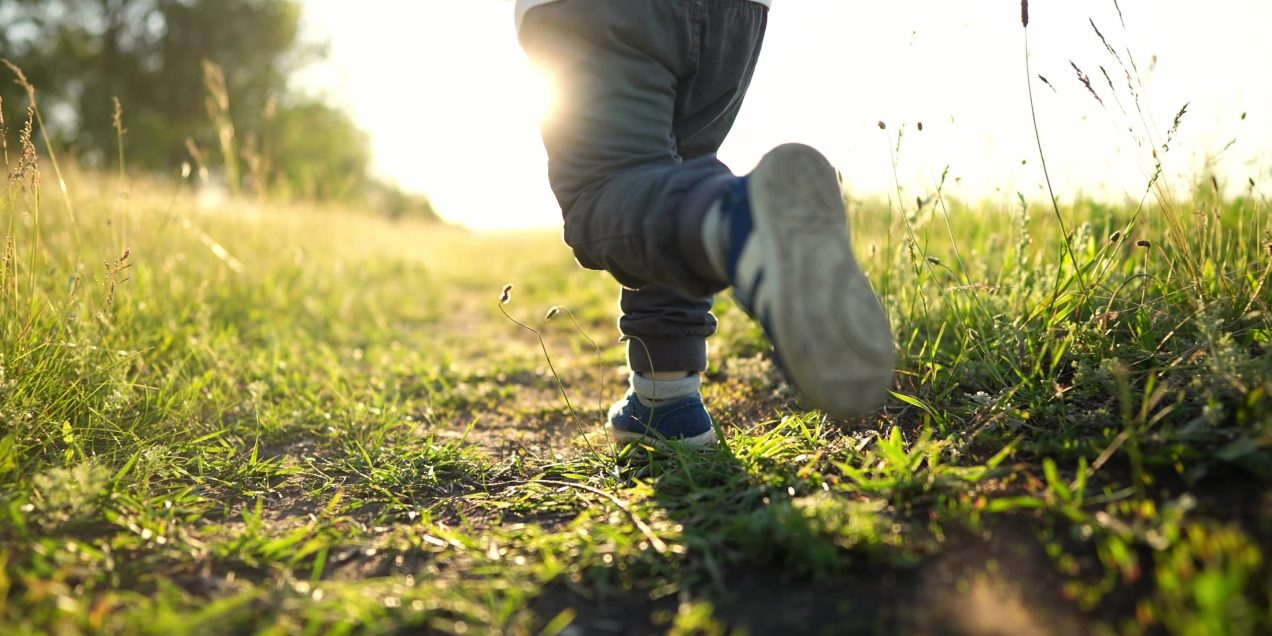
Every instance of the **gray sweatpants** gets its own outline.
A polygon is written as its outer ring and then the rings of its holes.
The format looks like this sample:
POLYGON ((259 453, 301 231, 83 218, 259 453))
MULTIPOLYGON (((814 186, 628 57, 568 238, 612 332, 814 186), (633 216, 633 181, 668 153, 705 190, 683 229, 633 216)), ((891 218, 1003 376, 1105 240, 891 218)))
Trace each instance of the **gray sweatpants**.
POLYGON ((566 241, 583 267, 609 271, 622 286, 620 331, 630 337, 628 356, 633 371, 707 369, 706 338, 716 331, 712 296, 726 286, 713 278, 699 235, 706 212, 730 185, 734 175, 715 156, 737 116, 758 58, 767 22, 767 8, 748 0, 564 0, 530 9, 522 22, 519 39, 532 62, 552 75, 558 95, 556 109, 541 127, 549 162, 549 180, 564 214, 566 241))

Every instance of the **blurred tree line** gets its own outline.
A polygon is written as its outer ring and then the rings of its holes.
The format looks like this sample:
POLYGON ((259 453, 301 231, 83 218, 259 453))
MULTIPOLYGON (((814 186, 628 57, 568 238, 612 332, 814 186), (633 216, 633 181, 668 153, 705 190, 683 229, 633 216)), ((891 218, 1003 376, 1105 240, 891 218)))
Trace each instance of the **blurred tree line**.
MULTIPOLYGON (((347 202, 365 200, 393 215, 435 218, 427 200, 374 180, 369 173, 369 140, 346 113, 296 89, 291 80, 296 73, 324 59, 326 49, 300 39, 301 6, 297 0, 0 0, 0 55, 20 67, 37 91, 38 104, 51 137, 88 167, 111 168, 119 162, 115 97, 122 108, 123 148, 128 168, 173 173, 185 162, 206 166, 225 178, 227 188, 288 197, 347 202)), ((5 79, 0 85, 7 122, 19 121, 25 116, 26 94, 23 88, 5 79)))

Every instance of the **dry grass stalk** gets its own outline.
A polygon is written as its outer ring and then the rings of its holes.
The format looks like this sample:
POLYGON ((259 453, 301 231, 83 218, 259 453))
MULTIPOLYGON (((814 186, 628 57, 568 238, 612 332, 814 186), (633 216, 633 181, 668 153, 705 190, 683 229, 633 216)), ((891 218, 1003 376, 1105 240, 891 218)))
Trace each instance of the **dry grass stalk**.
POLYGON ((17 291, 16 262, 16 246, 12 235, 6 237, 5 246, 2 258, 0 258, 0 294, 8 295, 12 286, 12 292, 15 296, 17 291))
POLYGON ((1106 80, 1106 82, 1114 99, 1123 115, 1127 115, 1128 114, 1119 97, 1115 86, 1111 79, 1111 78, 1104 66, 1100 65, 1099 68, 1106 80))
POLYGON ((63 174, 60 168, 54 146, 48 135, 47 129, 44 123, 36 101, 35 89, 27 79, 21 69, 7 59, 0 58, 0 62, 4 63, 17 77, 16 83, 26 90, 29 100, 29 117, 39 124, 41 133, 47 152, 47 156, 52 166, 62 193, 77 245, 79 244, 78 223, 74 211, 74 206, 63 174))
MULTIPOLYGON (((120 278, 121 274, 136 263, 127 263, 131 250, 126 248, 121 257, 112 262, 102 261, 105 268, 105 280, 98 283, 107 288, 106 306, 108 310, 112 308, 117 286, 128 281, 131 277, 120 278)), ((98 311, 98 318, 105 323, 105 316, 98 311)))
POLYGON ((186 138, 185 143, 186 147, 198 170, 199 179, 202 184, 206 185, 209 174, 203 154, 192 138, 186 138))
POLYGON ((209 93, 205 104, 210 117, 216 126, 225 164, 227 187, 236 198, 239 194, 240 182, 240 172, 238 162, 238 154, 235 149, 235 132, 229 111, 230 106, 229 101, 228 88, 224 73, 218 65, 207 59, 202 61, 204 73, 204 83, 209 93))
POLYGON ((1088 91, 1100 104, 1103 108, 1105 106, 1104 102, 1094 89, 1088 76, 1071 60, 1070 63, 1077 75, 1078 80, 1083 84, 1088 91))
POLYGON ((1169 149, 1169 145, 1171 141, 1177 133, 1182 121, 1183 116, 1185 115, 1191 102, 1186 102, 1181 108, 1174 117, 1171 128, 1168 130, 1167 139, 1163 147, 1164 151, 1169 149))
POLYGON ((117 141, 119 160, 120 177, 122 182, 126 177, 125 157, 123 141, 126 130, 123 126, 122 119, 122 104, 117 96, 112 97, 114 107, 113 114, 113 125, 117 133, 117 141))
POLYGON ((38 173, 37 158, 34 144, 31 137, 33 132, 34 118, 34 110, 28 106, 28 116, 19 136, 19 140, 22 151, 17 167, 8 174, 9 186, 21 181, 25 178, 30 177, 30 186, 34 187, 38 173))
MULTIPOLYGON (((1028 0, 1021 0, 1021 16, 1024 35, 1023 39, 1025 72, 1031 119, 1048 194, 1064 240, 1063 248, 1074 268, 1074 275, 1084 296, 1090 296, 1083 275, 1083 271, 1072 248, 1071 237, 1059 207, 1057 198, 1050 177, 1037 119, 1035 103, 1032 88, 1028 33, 1029 16, 1028 11, 1028 0)), ((1049 314, 1060 295, 1061 271, 1057 269, 1056 286, 1047 310, 1049 314)))
POLYGON ((268 99, 263 112, 266 130, 260 137, 255 132, 250 132, 246 135, 242 151, 242 157, 246 161, 253 186, 262 205, 268 193, 268 181, 272 166, 270 159, 270 152, 268 128, 277 114, 278 100, 276 95, 271 95, 268 99))
POLYGON ((122 108, 120 100, 117 96, 113 96, 112 99, 114 107, 113 116, 113 124, 117 131, 121 134, 125 131, 122 124, 122 108))
POLYGON ((36 105, 35 89, 29 82, 21 69, 9 60, 1 57, 0 61, 12 71, 18 78, 14 81, 26 91, 32 107, 36 105))
POLYGON ((20 135, 20 142, 23 154, 21 160, 20 167, 24 172, 28 167, 35 170, 36 166, 37 156, 35 146, 32 139, 34 123, 34 110, 28 107, 28 116, 20 135))
POLYGON ((0 149, 3 153, 3 165, 7 168, 9 161, 7 150, 7 131, 5 124, 3 109, 3 99, 0 95, 0 149))
POLYGON ((1106 49, 1119 64, 1122 64, 1122 60, 1114 48, 1110 44, 1091 18, 1089 18, 1089 23, 1106 49))
POLYGON ((253 131, 246 134, 243 146, 241 150, 241 155, 247 165, 249 179, 252 187, 263 204, 267 191, 268 169, 268 161, 264 154, 258 147, 258 137, 253 131))
POLYGON ((548 350, 542 332, 512 317, 504 308, 511 300, 512 284, 506 284, 500 293, 498 308, 500 312, 504 317, 518 326, 534 334, 537 338, 550 371, 555 380, 567 407, 589 451, 594 453, 596 452, 586 434, 586 430, 570 400, 564 384, 556 370, 548 350))

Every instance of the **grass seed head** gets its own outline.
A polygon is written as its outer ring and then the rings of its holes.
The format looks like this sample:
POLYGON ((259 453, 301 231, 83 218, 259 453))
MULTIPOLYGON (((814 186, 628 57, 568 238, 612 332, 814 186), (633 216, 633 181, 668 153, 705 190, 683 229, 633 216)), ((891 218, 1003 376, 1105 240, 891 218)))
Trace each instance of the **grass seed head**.
POLYGON ((1021 5, 1021 15, 1022 27, 1027 28, 1029 23, 1029 19, 1028 0, 1022 0, 1021 5))
POLYGON ((559 305, 550 308, 545 316, 545 322, 550 321, 558 315, 561 309, 559 305))
POLYGON ((271 121, 276 117, 278 106, 278 99, 277 95, 271 94, 267 100, 263 114, 266 121, 271 121))
POLYGON ((19 138, 22 153, 18 165, 8 176, 10 185, 16 183, 29 175, 33 186, 38 172, 35 147, 32 139, 34 120, 34 109, 28 106, 28 117, 20 133, 19 138))
POLYGON ((1103 108, 1104 104, 1102 99, 1095 90, 1088 76, 1072 61, 1070 61, 1071 66, 1074 70, 1079 81, 1103 108))
POLYGON ((121 135, 124 131, 122 124, 122 108, 120 100, 116 95, 112 97, 114 107, 113 116, 113 125, 121 135))
POLYGON ((1151 241, 1141 239, 1141 240, 1136 241, 1136 245, 1142 248, 1151 248, 1151 241))
POLYGON ((35 102, 35 89, 29 82, 20 68, 7 59, 0 58, 0 61, 12 71, 18 78, 14 81, 27 92, 31 105, 34 106, 35 102))
MULTIPOLYGON (((13 280, 16 273, 16 266, 14 262, 16 249, 12 235, 6 237, 5 246, 2 256, 0 256, 0 295, 6 295, 10 288, 8 282, 13 280)), ((4 368, 0 366, 0 371, 4 368)))
POLYGON ((510 303, 511 298, 511 292, 513 288, 513 284, 508 284, 503 287, 499 300, 501 305, 510 303))
POLYGON ((929 256, 925 259, 932 264, 938 266, 942 265, 942 264, 939 258, 933 256, 929 256))
POLYGON ((885 122, 881 120, 877 122, 878 128, 885 131, 887 127, 885 122))
MULTIPOLYGON (((1112 47, 1094 22, 1093 18, 1089 18, 1089 23, 1108 52, 1120 65, 1121 63, 1121 59, 1116 50, 1112 47)), ((1112 83, 1108 76, 1106 71, 1105 74, 1107 80, 1109 78, 1110 88, 1112 83)), ((1102 72, 1104 70, 1102 66, 1101 68, 1102 72)))
POLYGON ((1115 231, 1109 238, 1110 243, 1118 243, 1121 238, 1121 231, 1115 231))

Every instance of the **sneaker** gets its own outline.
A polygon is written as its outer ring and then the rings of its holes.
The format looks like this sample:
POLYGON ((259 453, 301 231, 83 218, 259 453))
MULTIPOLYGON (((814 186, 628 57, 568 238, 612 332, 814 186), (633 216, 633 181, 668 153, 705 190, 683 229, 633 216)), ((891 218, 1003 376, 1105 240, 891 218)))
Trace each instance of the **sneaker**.
POLYGON ((837 418, 855 417, 879 407, 885 399, 891 382, 894 358, 893 341, 888 318, 853 254, 847 226, 847 215, 835 169, 824 156, 811 147, 788 143, 769 152, 749 176, 738 180, 729 203, 728 275, 739 304, 761 324, 788 379, 812 405, 837 418))
POLYGON ((714 445, 717 441, 710 416, 706 411, 700 393, 673 400, 659 402, 656 407, 646 406, 630 389, 624 398, 613 405, 609 412, 608 430, 612 438, 620 445, 626 445, 639 440, 647 440, 656 445, 661 445, 663 439, 697 445, 714 445))

